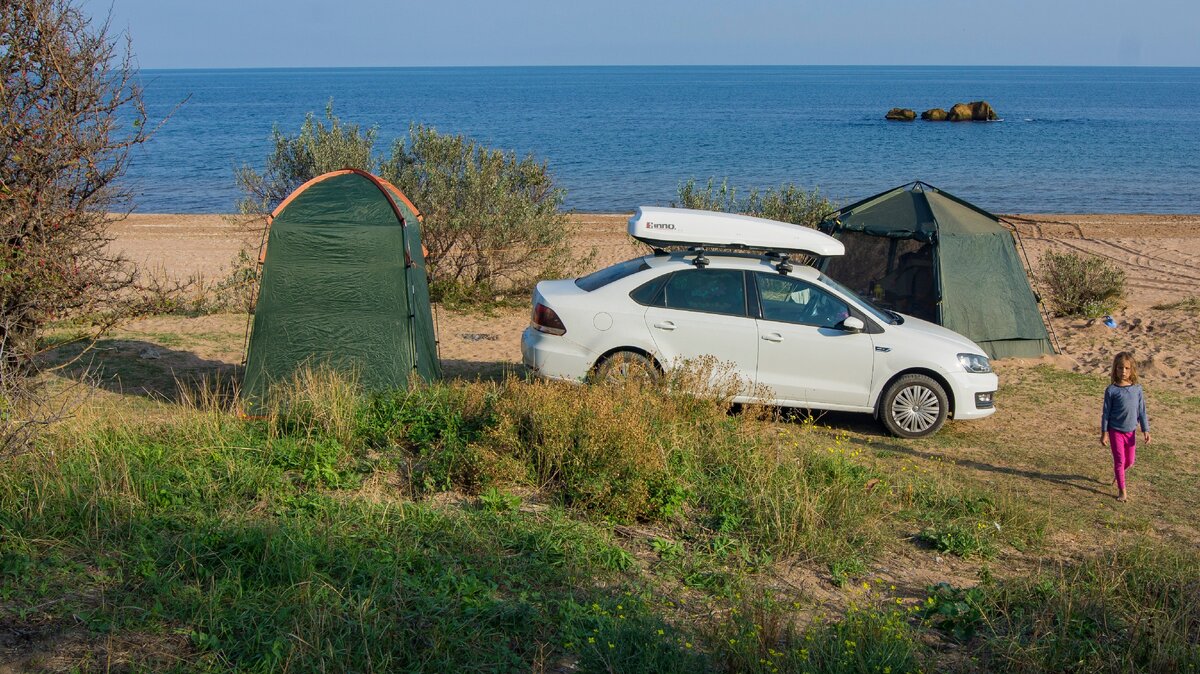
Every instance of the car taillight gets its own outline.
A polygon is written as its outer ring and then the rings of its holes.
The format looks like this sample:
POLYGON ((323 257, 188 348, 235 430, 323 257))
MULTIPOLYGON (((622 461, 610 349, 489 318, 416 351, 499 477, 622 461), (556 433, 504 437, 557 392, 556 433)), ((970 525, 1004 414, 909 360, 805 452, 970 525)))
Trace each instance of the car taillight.
POLYGON ((532 327, 541 332, 553 335, 562 335, 566 333, 566 328, 559 317, 554 310, 541 303, 536 303, 533 309, 532 316, 532 327))

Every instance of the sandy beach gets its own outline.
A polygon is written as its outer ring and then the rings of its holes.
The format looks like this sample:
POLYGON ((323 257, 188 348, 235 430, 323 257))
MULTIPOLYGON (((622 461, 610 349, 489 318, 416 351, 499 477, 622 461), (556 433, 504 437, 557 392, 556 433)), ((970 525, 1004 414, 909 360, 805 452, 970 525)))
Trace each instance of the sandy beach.
MULTIPOLYGON (((1072 371, 1103 374, 1116 351, 1133 350, 1142 364, 1142 377, 1149 385, 1190 393, 1200 390, 1200 335, 1195 328, 1196 312, 1164 305, 1200 295, 1200 215, 1109 215, 1015 214, 1001 217, 1016 228, 1025 253, 1035 269, 1046 250, 1095 254, 1123 268, 1127 275, 1125 307, 1115 315, 1119 327, 1109 328, 1099 321, 1055 318, 1050 323, 1061 349, 1061 356, 1046 359, 1072 371)), ((260 236, 244 218, 218 215, 136 214, 112 225, 113 246, 144 269, 180 278, 199 276, 211 281, 225 275, 241 249, 257 251, 260 236)), ((469 377, 520 363, 519 335, 529 320, 524 308, 484 313, 451 312, 435 306, 441 354, 447 375, 469 377)), ((580 251, 595 249, 595 256, 587 272, 639 254, 646 249, 624 233, 628 214, 573 214, 570 218, 575 244, 580 251)), ((242 356, 226 349, 197 356, 235 364, 242 356)), ((155 319, 145 319, 139 327, 150 330, 155 319)), ((1028 363, 1008 362, 1003 367, 1021 367, 1028 363)))

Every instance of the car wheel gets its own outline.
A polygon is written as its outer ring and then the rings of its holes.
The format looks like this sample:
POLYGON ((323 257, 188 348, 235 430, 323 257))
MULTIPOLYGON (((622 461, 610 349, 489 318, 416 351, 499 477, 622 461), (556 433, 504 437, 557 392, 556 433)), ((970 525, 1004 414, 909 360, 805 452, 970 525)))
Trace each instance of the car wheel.
POLYGON ((944 423, 948 414, 948 399, 944 389, 937 381, 925 375, 909 374, 901 377, 892 383, 884 393, 880 408, 880 417, 886 428, 894 435, 906 438, 917 438, 929 436, 938 431, 944 423))
POLYGON ((594 381, 600 383, 622 385, 630 383, 647 384, 657 381, 660 373, 651 359, 642 354, 630 351, 619 351, 608 356, 596 367, 594 381))

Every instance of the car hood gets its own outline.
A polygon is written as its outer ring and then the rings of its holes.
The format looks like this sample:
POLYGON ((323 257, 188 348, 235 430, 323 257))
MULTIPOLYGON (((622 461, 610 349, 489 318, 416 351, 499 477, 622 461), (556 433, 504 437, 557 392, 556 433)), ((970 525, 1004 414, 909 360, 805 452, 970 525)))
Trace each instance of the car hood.
POLYGON ((910 336, 932 339, 953 347, 963 352, 967 352, 986 355, 985 351, 970 339, 945 327, 917 318, 903 314, 904 322, 899 325, 888 326, 888 331, 894 331, 898 335, 910 336))

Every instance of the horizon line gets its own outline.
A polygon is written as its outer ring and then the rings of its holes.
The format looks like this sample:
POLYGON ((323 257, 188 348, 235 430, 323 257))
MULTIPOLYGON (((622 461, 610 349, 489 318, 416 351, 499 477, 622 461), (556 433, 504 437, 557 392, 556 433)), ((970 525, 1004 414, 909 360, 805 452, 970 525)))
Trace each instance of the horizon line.
POLYGON ((138 66, 137 70, 336 70, 438 69, 569 68, 606 68, 610 69, 631 68, 943 68, 947 69, 968 68, 1082 68, 1131 69, 1200 69, 1200 65, 1145 65, 1060 64, 830 64, 713 64, 513 64, 497 65, 493 64, 417 65, 313 65, 291 66, 250 65, 232 66, 138 66))

